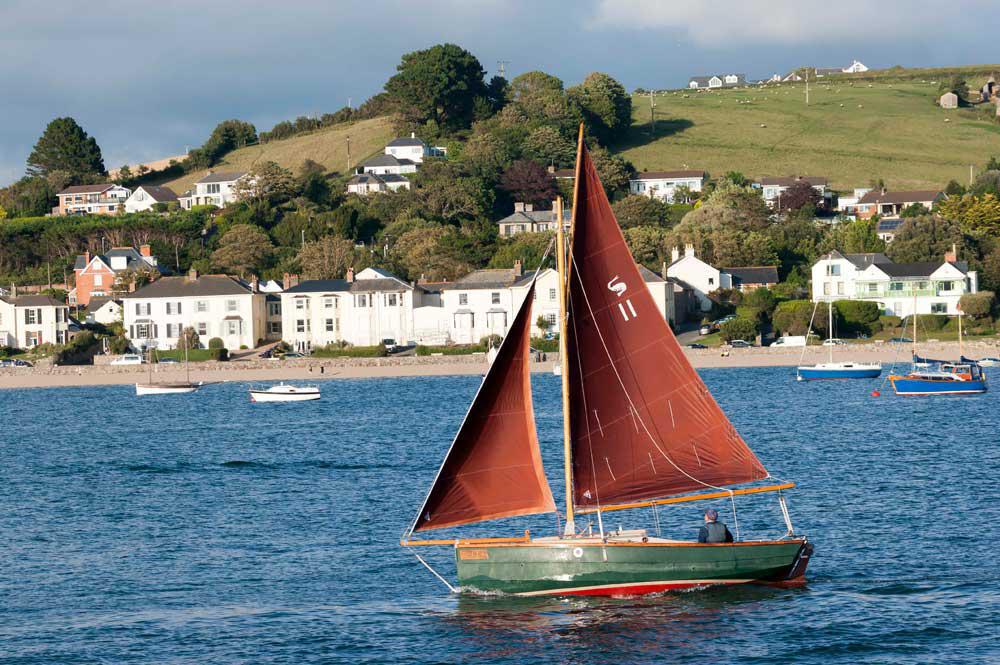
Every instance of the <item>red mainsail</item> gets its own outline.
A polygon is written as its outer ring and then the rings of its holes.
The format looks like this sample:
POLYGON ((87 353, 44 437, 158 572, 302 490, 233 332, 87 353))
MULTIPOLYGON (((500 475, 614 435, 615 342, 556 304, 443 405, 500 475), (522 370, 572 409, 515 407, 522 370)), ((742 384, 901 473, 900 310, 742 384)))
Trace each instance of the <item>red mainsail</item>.
POLYGON ((570 248, 567 358, 562 367, 569 373, 572 462, 575 505, 583 508, 645 500, 763 479, 768 473, 721 410, 687 359, 654 301, 625 242, 589 155, 581 144, 577 166, 572 235, 570 248))
POLYGON ((439 471, 434 483, 414 523, 414 531, 429 530, 506 517, 555 511, 552 494, 544 473, 534 419, 529 370, 531 314, 535 286, 533 282, 439 471))

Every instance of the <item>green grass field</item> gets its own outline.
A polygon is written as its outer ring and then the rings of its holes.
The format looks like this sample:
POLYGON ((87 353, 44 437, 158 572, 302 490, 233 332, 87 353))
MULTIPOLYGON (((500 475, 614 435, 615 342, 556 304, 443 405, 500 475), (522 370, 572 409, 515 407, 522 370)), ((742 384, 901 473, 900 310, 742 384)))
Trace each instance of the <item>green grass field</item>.
MULTIPOLYGON (((306 158, 316 161, 331 172, 347 173, 347 138, 350 137, 350 147, 353 166, 382 149, 394 136, 389 117, 381 117, 372 119, 338 125, 282 140, 242 148, 227 155, 223 161, 213 167, 211 171, 248 171, 254 164, 266 161, 273 161, 296 172, 306 158)), ((207 169, 189 173, 180 178, 163 183, 179 194, 191 188, 192 184, 207 173, 207 169)))
MULTIPOLYGON (((656 133, 651 140, 649 96, 633 96, 633 125, 627 140, 615 147, 640 170, 706 169, 713 177, 737 170, 754 179, 762 176, 811 175, 827 177, 834 188, 842 191, 866 185, 881 177, 890 189, 943 188, 950 179, 968 182, 970 164, 979 170, 991 155, 1000 155, 1000 125, 995 118, 995 106, 944 110, 935 105, 937 83, 933 81, 856 81, 840 80, 810 85, 810 106, 805 106, 805 83, 709 92, 678 91, 655 95, 656 133)), ((979 79, 969 78, 970 85, 980 85, 979 79)))

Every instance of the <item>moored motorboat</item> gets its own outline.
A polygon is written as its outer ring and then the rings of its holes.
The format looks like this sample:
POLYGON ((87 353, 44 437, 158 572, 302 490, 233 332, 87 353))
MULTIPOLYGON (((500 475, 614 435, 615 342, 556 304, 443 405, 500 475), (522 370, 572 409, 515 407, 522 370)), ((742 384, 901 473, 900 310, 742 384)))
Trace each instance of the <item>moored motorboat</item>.
MULTIPOLYGON (((418 533, 504 518, 554 512, 556 507, 542 463, 531 396, 530 367, 531 306, 536 285, 533 279, 493 363, 479 389, 417 515, 399 543, 404 547, 447 546, 454 548, 458 586, 452 585, 413 549, 419 561, 452 590, 525 595, 636 595, 680 589, 756 582, 800 584, 813 549, 805 537, 795 534, 782 491, 795 486, 788 482, 734 489, 728 487, 773 479, 709 393, 666 324, 631 255, 583 142, 582 127, 578 147, 571 238, 564 246, 562 225, 557 225, 556 240, 560 310, 564 468, 566 487, 565 528, 556 536, 426 540, 413 537, 418 533), (605 515, 611 511, 648 508, 693 500, 729 499, 735 509, 735 497, 776 491, 784 523, 784 536, 746 541, 736 527, 735 542, 699 542, 661 538, 658 516, 655 536, 643 530, 605 530, 605 515), (596 527, 576 523, 596 515, 596 527)), ((557 199, 554 218, 562 219, 561 200, 557 199)))
POLYGON ((948 362, 919 357, 916 352, 917 328, 917 315, 913 315, 913 336, 912 369, 907 375, 892 375, 888 378, 896 394, 903 396, 954 395, 973 395, 985 393, 988 389, 986 375, 979 363, 964 357, 962 352, 963 336, 961 311, 958 316, 958 329, 960 356, 960 362, 948 362))
POLYGON ((249 391, 252 402, 296 402, 317 400, 321 398, 320 389, 316 386, 299 386, 288 384, 282 383, 266 388, 257 388, 251 387, 249 391))

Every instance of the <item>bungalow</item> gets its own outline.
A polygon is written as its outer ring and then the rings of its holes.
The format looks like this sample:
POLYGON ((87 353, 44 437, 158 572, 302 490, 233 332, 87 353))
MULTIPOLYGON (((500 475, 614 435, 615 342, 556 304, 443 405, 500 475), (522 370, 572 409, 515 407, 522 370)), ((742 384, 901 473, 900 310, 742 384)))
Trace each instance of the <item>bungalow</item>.
POLYGON ((423 290, 382 269, 369 267, 356 274, 349 268, 344 279, 298 281, 296 277, 290 277, 289 285, 280 295, 280 303, 282 339, 300 352, 308 352, 315 348, 342 342, 363 346, 376 345, 389 338, 400 344, 410 344, 414 339, 413 310, 421 305, 423 290))
POLYGON ((814 301, 840 299, 876 302, 884 314, 905 317, 915 313, 957 315, 960 296, 978 291, 977 272, 969 270, 967 262, 957 260, 955 248, 945 253, 944 260, 915 263, 895 263, 881 254, 844 255, 836 251, 818 261, 812 268, 812 297, 814 301))
POLYGON ((391 154, 381 154, 373 157, 362 163, 359 167, 362 173, 381 175, 390 174, 399 175, 405 173, 415 173, 417 169, 417 162, 407 158, 398 158, 391 154))
MULTIPOLYGON (((517 201, 514 205, 514 213, 498 221, 500 237, 508 237, 520 233, 531 232, 531 233, 557 230, 554 210, 534 210, 533 205, 517 201)), ((568 225, 571 218, 571 210, 563 209, 563 225, 568 225)))
POLYGON ((69 309, 65 304, 46 295, 33 295, 19 296, 14 295, 0 297, 0 346, 16 348, 31 348, 43 343, 63 344, 69 341, 69 328, 70 324, 69 309))
POLYGON ((774 209, 781 210, 781 196, 792 186, 800 182, 808 182, 817 192, 823 201, 828 203, 832 197, 832 192, 827 190, 828 182, 825 177, 813 176, 791 176, 789 177, 764 177, 754 184, 755 188, 760 188, 765 202, 774 209))
POLYGON ((431 147, 411 133, 410 137, 396 138, 385 145, 384 154, 400 159, 408 160, 416 164, 422 163, 426 157, 445 157, 447 153, 447 148, 438 146, 431 147))
POLYGON ((814 68, 816 78, 822 78, 826 76, 839 74, 844 73, 843 69, 839 67, 814 68))
POLYGON ((131 193, 130 189, 111 183, 71 186, 64 189, 57 194, 59 205, 52 209, 52 214, 61 216, 94 214, 103 215, 116 215, 131 193))
POLYGON ((852 194, 848 195, 841 195, 837 197, 837 211, 841 214, 850 217, 854 217, 857 212, 857 205, 861 198, 871 191, 871 188, 866 188, 854 188, 852 194))
POLYGON ((169 204, 178 202, 178 196, 170 188, 162 186, 142 185, 134 190, 124 203, 125 213, 132 213, 152 210, 154 205, 158 203, 169 204))
POLYGON ((210 172, 194 183, 194 189, 179 198, 180 206, 185 209, 203 205, 213 205, 222 209, 237 200, 236 186, 239 181, 247 176, 247 172, 210 172))
POLYGON ((701 192, 707 179, 707 174, 701 170, 679 170, 677 171, 647 172, 639 173, 629 181, 630 193, 643 195, 663 200, 669 203, 674 203, 676 189, 683 186, 688 188, 692 192, 701 192))
POLYGON ((109 297, 94 297, 90 302, 86 319, 87 323, 98 323, 104 325, 109 325, 117 322, 121 322, 123 318, 123 311, 122 302, 109 297))
POLYGON ((780 80, 783 82, 798 82, 803 80, 803 78, 795 69, 786 75, 780 80))
POLYGON ((265 295, 258 292, 256 281, 249 284, 238 279, 222 275, 200 275, 192 269, 187 276, 164 277, 123 297, 124 323, 127 336, 136 348, 176 349, 183 330, 189 327, 195 329, 204 347, 213 338, 220 338, 227 349, 254 348, 259 342, 270 338, 265 329, 265 295))
POLYGON ((410 188, 410 182, 405 176, 389 173, 381 175, 376 175, 372 173, 361 173, 352 177, 347 184, 347 192, 363 196, 378 193, 410 188))
POLYGON ((938 190, 922 190, 889 192, 883 189, 870 191, 859 200, 857 206, 857 216, 862 219, 869 219, 876 215, 883 217, 898 217, 903 210, 915 204, 923 206, 926 210, 930 211, 936 202, 945 198, 945 194, 938 190))
POLYGON ((89 251, 77 256, 74 264, 75 286, 70 293, 70 304, 88 307, 93 297, 104 297, 112 295, 118 273, 129 271, 134 273, 160 271, 158 260, 152 255, 150 245, 143 245, 137 249, 130 247, 113 248, 102 255, 91 255, 89 251))
POLYGON ((731 74, 690 77, 688 88, 693 89, 710 89, 734 87, 746 84, 746 78, 744 74, 731 74))
POLYGON ((737 289, 745 293, 760 288, 771 288, 779 282, 777 266, 763 266, 761 267, 729 267, 720 269, 720 272, 729 275, 730 288, 737 289))

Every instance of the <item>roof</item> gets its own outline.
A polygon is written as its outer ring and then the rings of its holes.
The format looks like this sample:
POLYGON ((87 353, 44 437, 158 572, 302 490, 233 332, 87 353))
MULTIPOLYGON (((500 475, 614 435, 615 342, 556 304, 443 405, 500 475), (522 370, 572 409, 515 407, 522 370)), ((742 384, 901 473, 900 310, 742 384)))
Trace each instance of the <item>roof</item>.
POLYGON ((408 178, 404 176, 397 174, 382 174, 378 177, 385 183, 408 182, 408 178))
POLYGON ((650 283, 658 283, 667 281, 663 277, 642 265, 639 265, 639 272, 645 282, 650 283))
POLYGON ((67 187, 59 192, 57 195, 94 193, 101 193, 117 186, 112 183, 101 183, 103 184, 80 185, 67 187))
POLYGON ((859 269, 863 269, 870 265, 875 264, 881 265, 892 262, 884 253, 866 253, 844 254, 834 251, 831 254, 849 261, 859 269))
POLYGON ((776 186, 789 187, 803 180, 813 186, 824 186, 828 183, 827 178, 818 176, 790 176, 788 177, 762 177, 758 182, 763 186, 776 186))
MULTIPOLYGON (((117 247, 110 250, 103 255, 93 255, 91 259, 98 258, 110 268, 111 266, 111 258, 116 257, 125 257, 127 261, 125 270, 147 270, 154 267, 162 273, 165 272, 162 268, 153 265, 149 262, 145 261, 140 252, 134 248, 128 247, 117 247)), ((84 255, 77 255, 74 265, 74 270, 82 270, 88 265, 84 255)))
POLYGON ((675 171, 649 171, 640 173, 631 180, 646 180, 669 179, 694 178, 704 178, 706 173, 702 170, 679 170, 675 171))
POLYGON ((347 186, 361 184, 385 184, 384 176, 372 174, 373 173, 361 173, 354 176, 347 182, 347 186))
POLYGON ((473 271, 453 282, 441 286, 441 290, 465 290, 506 288, 524 281, 526 277, 530 280, 531 275, 517 274, 514 269, 485 269, 473 271))
POLYGON ((928 277, 942 265, 942 261, 934 261, 930 262, 902 263, 893 263, 879 264, 878 268, 883 272, 891 277, 928 277))
POLYGON ((872 190, 863 196, 858 202, 860 204, 877 204, 881 203, 902 204, 933 201, 944 194, 939 190, 918 190, 887 192, 872 190))
POLYGON ((575 169, 557 169, 550 172, 553 177, 557 179, 566 178, 575 178, 575 169))
POLYGON ((92 311, 96 311, 111 301, 120 307, 122 303, 110 297, 100 296, 102 297, 92 297, 87 308, 92 311))
POLYGON ((215 173, 210 173, 198 180, 196 184, 218 183, 235 181, 246 175, 246 172, 219 172, 215 173))
POLYGON ((884 232, 895 232, 898 228, 905 220, 901 218, 894 218, 890 219, 880 219, 877 224, 877 232, 883 233, 884 232))
POLYGON ((735 283, 758 284, 776 284, 779 280, 777 269, 775 266, 760 266, 758 267, 729 267, 720 269, 720 271, 729 274, 735 283))
POLYGON ((157 202, 166 202, 175 201, 179 198, 176 193, 168 187, 162 186, 142 185, 135 190, 141 189, 157 202))
POLYGON ((709 76, 695 76, 690 78, 690 81, 698 83, 699 85, 703 84, 707 85, 709 81, 713 78, 720 78, 713 75, 709 76))
POLYGON ((369 167, 378 167, 401 166, 412 165, 416 163, 411 160, 396 158, 394 155, 382 153, 367 160, 360 165, 362 168, 369 167))
POLYGON ((3 298, 4 301, 17 307, 33 307, 56 306, 58 307, 65 306, 65 303, 59 301, 47 295, 26 295, 24 296, 3 298))
POLYGON ((306 280, 288 289, 283 293, 294 294, 321 293, 356 293, 379 292, 396 292, 413 289, 411 285, 395 278, 381 278, 379 279, 364 279, 351 282, 343 279, 321 280, 306 280))
MULTIPOLYGON (((518 211, 500 220, 497 224, 512 223, 526 223, 549 222, 555 222, 554 210, 534 210, 532 211, 518 211)), ((572 211, 564 208, 563 215, 564 222, 569 222, 572 217, 572 211)))
POLYGON ((251 293, 250 286, 235 278, 223 275, 203 275, 191 281, 187 276, 164 277, 147 285, 123 297, 127 299, 180 297, 207 296, 244 295, 251 293))
POLYGON ((393 147, 422 146, 427 145, 421 140, 414 137, 400 137, 393 140, 386 144, 386 147, 393 147))
POLYGON ((836 67, 831 68, 815 68, 815 72, 819 75, 835 74, 844 73, 842 68, 836 67))

